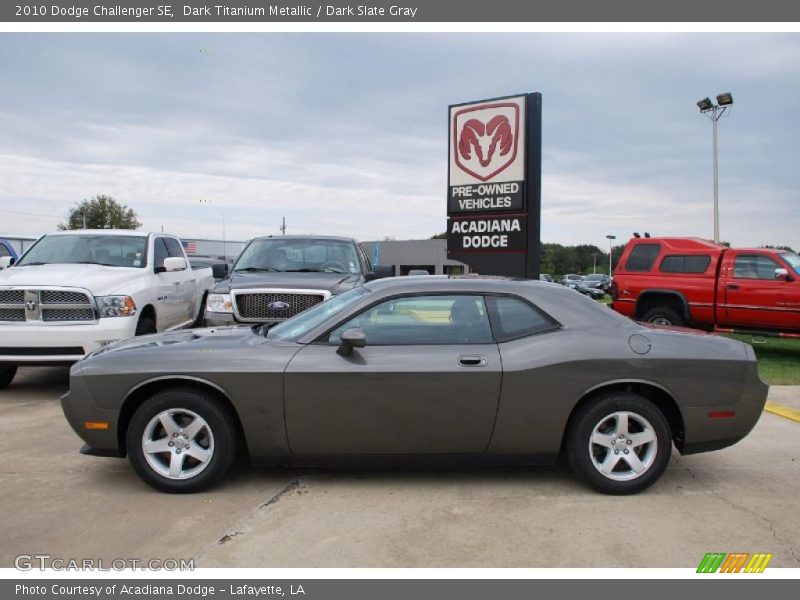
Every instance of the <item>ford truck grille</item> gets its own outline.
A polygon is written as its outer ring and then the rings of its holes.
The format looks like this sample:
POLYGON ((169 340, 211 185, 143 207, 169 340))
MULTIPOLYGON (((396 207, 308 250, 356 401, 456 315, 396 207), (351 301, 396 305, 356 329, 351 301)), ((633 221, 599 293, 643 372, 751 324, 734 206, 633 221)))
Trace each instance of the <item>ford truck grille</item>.
POLYGON ((293 316, 326 300, 331 295, 325 291, 318 291, 298 293, 289 292, 249 291, 233 292, 235 303, 236 316, 242 321, 275 321, 284 320, 293 316))
POLYGON ((68 289, 24 289, 15 288, 11 289, 0 289, 0 322, 93 322, 96 318, 92 297, 86 292, 68 289))

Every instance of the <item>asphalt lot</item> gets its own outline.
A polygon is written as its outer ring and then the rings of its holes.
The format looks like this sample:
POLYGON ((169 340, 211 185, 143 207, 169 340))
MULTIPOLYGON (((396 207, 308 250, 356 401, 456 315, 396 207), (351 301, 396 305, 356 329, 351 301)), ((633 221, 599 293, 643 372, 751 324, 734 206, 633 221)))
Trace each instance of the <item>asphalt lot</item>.
MULTIPOLYGON (((606 497, 589 490, 563 468, 335 471, 238 469, 218 488, 203 494, 184 496, 161 495, 140 482, 125 460, 80 456, 80 442, 63 419, 58 399, 67 387, 67 369, 21 369, 13 386, 0 393, 0 567, 11 567, 17 554, 45 554, 66 559, 163 558, 195 558, 196 566, 223 567, 695 567, 706 552, 774 552, 771 567, 800 567, 800 423, 765 412, 753 433, 741 443, 723 451, 686 457, 675 456, 659 484, 635 497, 606 497)), ((769 399, 800 409, 800 388, 774 388, 769 399)))

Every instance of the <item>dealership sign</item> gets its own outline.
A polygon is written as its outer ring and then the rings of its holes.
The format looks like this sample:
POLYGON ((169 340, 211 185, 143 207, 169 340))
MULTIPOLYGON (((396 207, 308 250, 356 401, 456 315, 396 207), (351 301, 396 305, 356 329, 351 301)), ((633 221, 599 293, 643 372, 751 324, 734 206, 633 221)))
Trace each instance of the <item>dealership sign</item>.
POLYGON ((469 264, 479 273, 538 277, 538 267, 541 160, 541 95, 537 93, 514 96, 450 106, 448 128, 449 163, 447 251, 453 258, 469 264), (503 253, 515 256, 504 259, 503 253))

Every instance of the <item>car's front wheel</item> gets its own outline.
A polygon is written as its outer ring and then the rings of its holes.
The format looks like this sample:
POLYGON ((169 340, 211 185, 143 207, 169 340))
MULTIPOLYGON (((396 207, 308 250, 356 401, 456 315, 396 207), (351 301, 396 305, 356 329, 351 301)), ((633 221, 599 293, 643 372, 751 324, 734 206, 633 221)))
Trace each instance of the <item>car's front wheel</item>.
POLYGON ((602 493, 623 495, 640 492, 657 481, 669 462, 671 450, 671 438, 669 424, 661 411, 647 399, 635 393, 613 393, 599 397, 580 408, 570 421, 566 448, 568 461, 573 471, 602 493))
POLYGON ((16 374, 17 370, 17 366, 0 366, 0 389, 5 389, 10 385, 14 378, 16 374))
POLYGON ((193 390, 173 389, 160 392, 147 400, 136 410, 130 422, 126 437, 126 447, 132 466, 144 481, 158 490, 170 493, 191 493, 205 489, 225 475, 230 468, 235 456, 236 446, 236 431, 233 419, 227 410, 211 397, 193 390))

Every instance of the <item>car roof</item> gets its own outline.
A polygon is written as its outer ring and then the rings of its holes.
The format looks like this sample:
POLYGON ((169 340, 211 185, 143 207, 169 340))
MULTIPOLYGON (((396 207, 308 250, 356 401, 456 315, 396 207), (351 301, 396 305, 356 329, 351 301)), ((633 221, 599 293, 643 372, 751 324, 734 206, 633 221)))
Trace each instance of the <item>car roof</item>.
POLYGON ((472 291, 476 292, 521 293, 524 289, 539 288, 547 288, 564 289, 563 286, 538 280, 525 279, 495 276, 474 276, 421 275, 415 276, 392 277, 375 280, 363 285, 372 290, 390 293, 396 291, 412 293, 430 291, 440 292, 450 290, 457 292, 472 291))

